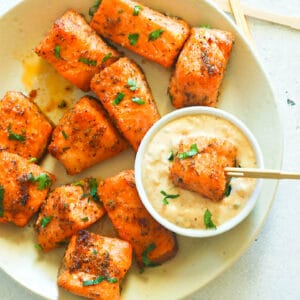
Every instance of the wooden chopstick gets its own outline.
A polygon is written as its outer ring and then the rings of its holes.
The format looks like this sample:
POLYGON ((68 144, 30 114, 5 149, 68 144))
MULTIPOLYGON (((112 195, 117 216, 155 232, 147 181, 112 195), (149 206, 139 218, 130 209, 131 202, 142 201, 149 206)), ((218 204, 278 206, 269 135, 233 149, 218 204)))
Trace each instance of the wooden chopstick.
POLYGON ((253 37, 246 19, 241 5, 240 0, 228 0, 230 4, 233 15, 235 19, 237 25, 241 30, 244 34, 248 41, 254 46, 254 42, 253 37))
MULTIPOLYGON (((242 7, 245 15, 254 18, 269 22, 275 23, 280 25, 287 26, 294 29, 300 30, 300 19, 299 17, 289 16, 277 14, 263 10, 254 8, 245 4, 241 4, 242 7)), ((228 2, 228 0, 213 0, 220 8, 226 12, 231 12, 231 8, 228 2)))
POLYGON ((255 178, 276 179, 300 179, 300 173, 292 173, 284 172, 277 170, 260 169, 250 168, 234 168, 227 167, 225 170, 226 175, 232 177, 236 177, 255 178))

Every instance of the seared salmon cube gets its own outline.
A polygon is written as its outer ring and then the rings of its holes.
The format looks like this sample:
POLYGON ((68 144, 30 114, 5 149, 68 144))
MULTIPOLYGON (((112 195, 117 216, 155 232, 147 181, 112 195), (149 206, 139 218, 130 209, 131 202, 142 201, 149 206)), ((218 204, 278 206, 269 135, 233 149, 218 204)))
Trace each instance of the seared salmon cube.
POLYGON ((87 168, 113 156, 116 155, 128 147, 127 143, 119 134, 108 118, 105 112, 97 100, 87 96, 82 98, 68 111, 63 115, 53 132, 52 136, 52 140, 48 148, 49 152, 65 166, 68 174, 76 174, 87 168))
POLYGON ((23 94, 19 92, 7 92, 0 102, 0 150, 5 150, 9 152, 17 154, 27 159, 31 158, 37 160, 41 158, 47 148, 52 130, 52 126, 36 105, 32 102, 23 94))
POLYGON ((219 201, 224 197, 228 183, 230 178, 226 177, 224 169, 227 167, 234 167, 236 163, 237 149, 232 143, 225 139, 217 137, 203 137, 191 138, 180 142, 179 147, 174 157, 174 159, 170 168, 170 177, 175 185, 182 188, 199 193, 201 195, 214 201, 219 201))
POLYGON ((65 78, 73 84, 84 91, 90 90, 90 81, 94 74, 116 60, 119 56, 118 52, 104 42, 88 24, 82 15, 69 8, 60 19, 56 20, 51 29, 46 36, 36 48, 35 52, 47 61, 65 78))
POLYGON ((46 200, 42 205, 38 218, 35 225, 35 230, 37 234, 38 243, 45 252, 59 246, 68 240, 71 236, 75 234, 80 230, 88 227, 102 217, 105 213, 103 206, 100 202, 97 193, 98 184, 96 178, 90 178, 78 181, 71 184, 64 185, 56 188, 50 192, 46 200))
POLYGON ((58 285, 74 294, 85 297, 89 299, 106 300, 116 300, 120 299, 120 284, 131 265, 132 259, 132 247, 128 242, 115 238, 106 237, 91 233, 85 230, 82 230, 72 237, 65 254, 61 268, 58 277, 58 285))
POLYGON ((217 104, 217 100, 219 91, 230 54, 233 42, 233 36, 230 32, 212 29, 202 28, 192 28, 190 37, 185 44, 180 54, 176 64, 175 70, 172 76, 169 87, 169 94, 173 105, 177 108, 200 105, 215 107, 217 104))
POLYGON ((95 75, 91 82, 91 89, 96 94, 109 115, 113 122, 135 151, 137 151, 142 139, 148 130, 160 117, 149 87, 142 71, 134 62, 125 57, 120 59, 99 73, 95 75))
POLYGON ((0 223, 4 223, 11 222, 21 227, 25 226, 33 215, 37 212, 42 203, 45 199, 51 185, 55 181, 55 176, 44 170, 39 166, 33 163, 30 163, 27 159, 23 158, 18 155, 4 151, 0 151, 0 219, 0 223))
POLYGON ((140 55, 165 67, 172 66, 189 34, 189 25, 182 20, 164 15, 147 7, 140 3, 129 0, 102 0, 99 8, 94 15, 90 23, 91 27, 104 37, 140 55))
POLYGON ((140 199, 136 188, 134 174, 134 170, 125 170, 113 177, 107 179, 100 183, 98 189, 99 196, 104 205, 110 219, 120 238, 127 241, 132 245, 137 263, 141 267, 150 267, 159 265, 175 256, 178 250, 176 236, 156 222, 144 207, 140 199))

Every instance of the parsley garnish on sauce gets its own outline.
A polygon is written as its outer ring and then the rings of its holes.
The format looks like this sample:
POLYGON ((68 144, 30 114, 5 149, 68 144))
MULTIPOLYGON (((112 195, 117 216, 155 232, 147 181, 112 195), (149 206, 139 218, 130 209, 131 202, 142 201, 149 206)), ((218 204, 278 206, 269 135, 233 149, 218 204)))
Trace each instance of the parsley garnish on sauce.
POLYGON ((130 45, 134 46, 135 45, 137 44, 139 38, 139 34, 137 33, 133 33, 128 35, 128 39, 130 43, 130 45))
POLYGON ((204 223, 207 229, 216 229, 216 226, 211 219, 212 218, 212 214, 211 213, 207 208, 204 214, 204 223))
POLYGON ((38 190, 43 190, 47 188, 52 184, 52 180, 51 179, 47 174, 43 173, 37 176, 33 176, 33 175, 31 172, 29 175, 28 173, 27 180, 29 182, 34 182, 32 183, 38 182, 38 190))
POLYGON ((159 29, 157 30, 156 30, 150 33, 148 37, 149 42, 150 41, 153 41, 157 39, 161 36, 164 31, 165 30, 159 29))
POLYGON ((169 161, 173 161, 174 159, 174 152, 172 151, 170 151, 168 159, 169 161))
POLYGON ((127 88, 128 86, 129 90, 134 91, 140 88, 139 85, 138 87, 136 81, 130 78, 128 78, 127 83, 127 88))
POLYGON ((198 27, 202 28, 211 29, 211 26, 209 25, 201 25, 198 27))
POLYGON ((68 136, 64 130, 62 130, 62 134, 65 140, 69 139, 68 138, 68 136))
POLYGON ((98 9, 100 4, 101 4, 101 0, 97 0, 93 6, 89 8, 89 15, 92 16, 93 16, 98 9))
POLYGON ((132 100, 132 102, 136 103, 140 105, 146 104, 145 103, 145 101, 138 97, 133 97, 132 100))
POLYGON ((56 58, 59 59, 61 58, 60 51, 61 51, 61 47, 58 45, 57 44, 54 48, 54 53, 56 58))
POLYGON ((112 53, 111 52, 107 53, 104 57, 103 56, 102 63, 104 63, 109 60, 112 56, 112 53))
POLYGON ((97 61, 96 60, 92 60, 84 57, 80 57, 78 60, 78 61, 90 66, 95 66, 97 65, 97 61))
POLYGON ((18 134, 14 133, 11 129, 11 124, 9 124, 8 129, 8 134, 9 132, 8 139, 9 140, 13 140, 18 141, 24 143, 26 139, 26 136, 23 134, 25 133, 23 129, 22 132, 22 134, 18 134))
POLYGON ((133 12, 133 16, 138 16, 140 11, 141 9, 142 11, 142 7, 138 5, 135 5, 134 8, 133 12))
POLYGON ((1 184, 0 186, 0 217, 3 217, 4 211, 3 203, 4 197, 4 193, 5 191, 3 186, 1 184))
POLYGON ((35 242, 34 247, 38 250, 43 250, 42 246, 40 244, 36 243, 35 242))
POLYGON ((84 185, 84 181, 82 180, 78 180, 80 181, 73 182, 72 185, 75 186, 81 186, 83 189, 84 185))
POLYGON ((91 178, 93 179, 90 179, 89 183, 90 193, 91 198, 96 202, 100 202, 98 201, 100 200, 97 192, 98 187, 98 183, 96 179, 95 178, 91 178))
POLYGON ((89 221, 89 217, 85 217, 80 219, 82 220, 80 221, 87 222, 89 221))
POLYGON ((226 186, 225 195, 225 197, 228 197, 230 195, 232 188, 231 184, 229 182, 226 186))
POLYGON ((114 283, 118 282, 118 279, 116 278, 106 276, 102 276, 102 275, 96 278, 97 279, 83 281, 82 284, 83 286, 87 286, 96 285, 100 283, 105 280, 109 282, 110 283, 114 283))
POLYGON ((115 97, 113 101, 113 105, 117 105, 124 99, 125 95, 124 93, 120 92, 119 92, 116 97, 115 97))
POLYGON ((160 192, 164 197, 162 201, 164 205, 170 204, 169 203, 167 199, 174 199, 179 197, 181 195, 177 194, 168 194, 164 191, 160 191, 160 192))
POLYGON ((65 108, 67 105, 66 101, 64 100, 63 100, 58 104, 58 108, 65 108))
POLYGON ((37 158, 33 157, 32 157, 29 159, 28 160, 29 163, 33 163, 37 161, 37 158))
POLYGON ((48 225, 52 218, 52 216, 46 216, 41 220, 40 224, 42 228, 44 228, 48 225))
POLYGON ((180 159, 184 159, 197 155, 199 152, 197 145, 198 144, 192 144, 189 151, 181 153, 178 153, 177 157, 180 159))
POLYGON ((153 267, 158 266, 161 264, 154 262, 153 262, 149 259, 148 254, 153 251, 156 247, 156 245, 155 243, 151 243, 143 252, 142 255, 142 259, 144 266, 149 267, 153 267))

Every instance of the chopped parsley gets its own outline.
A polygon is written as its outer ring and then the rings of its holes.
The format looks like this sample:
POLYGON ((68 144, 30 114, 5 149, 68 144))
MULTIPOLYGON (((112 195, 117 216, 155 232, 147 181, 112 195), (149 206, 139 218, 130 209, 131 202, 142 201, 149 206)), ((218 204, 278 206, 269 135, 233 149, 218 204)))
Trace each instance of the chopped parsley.
POLYGON ((84 57, 80 57, 78 60, 78 61, 90 66, 95 66, 97 65, 97 61, 96 60, 92 60, 84 57))
POLYGON ((156 30, 150 33, 148 37, 149 42, 150 41, 153 41, 157 39, 161 36, 164 31, 165 30, 159 29, 157 30, 156 30))
POLYGON ((132 102, 136 103, 140 105, 146 104, 145 103, 145 101, 138 97, 133 97, 132 100, 132 102))
POLYGON ((164 205, 170 204, 169 203, 167 199, 174 199, 179 197, 181 195, 177 194, 168 194, 164 191, 160 191, 160 192, 164 197, 162 201, 164 205))
POLYGON ((96 0, 95 5, 93 5, 93 6, 89 8, 89 15, 93 17, 93 16, 96 12, 98 9, 100 5, 102 0, 96 0))
POLYGON ((204 223, 207 229, 214 229, 218 228, 216 226, 211 219, 212 218, 212 214, 211 213, 207 208, 204 214, 204 223))
POLYGON ((32 157, 29 159, 28 160, 29 163, 33 163, 37 161, 37 158, 33 157, 32 157))
POLYGON ((83 189, 84 185, 84 181, 82 180, 78 180, 80 181, 73 182, 72 185, 75 186, 81 186, 83 189))
POLYGON ((130 78, 128 78, 127 83, 127 88, 129 88, 129 90, 134 91, 140 88, 139 85, 138 87, 136 81, 130 78))
POLYGON ((232 188, 231 184, 229 182, 226 186, 225 193, 224 192, 225 197, 228 197, 230 195, 232 188))
POLYGON ((141 9, 142 11, 142 7, 138 5, 135 5, 134 8, 133 12, 133 16, 138 16, 140 11, 141 9))
POLYGON ((172 151, 170 151, 168 159, 169 161, 173 161, 174 159, 174 152, 172 151))
POLYGON ((201 25, 198 27, 203 28, 209 29, 213 28, 209 25, 207 25, 203 24, 205 25, 201 25))
POLYGON ((3 217, 4 211, 3 203, 4 199, 4 193, 5 191, 3 186, 1 184, 0 186, 0 217, 3 217))
POLYGON ((68 136, 64 130, 62 130, 62 134, 65 140, 69 139, 68 138, 68 136))
POLYGON ((128 34, 128 39, 130 43, 130 45, 134 46, 135 45, 137 44, 139 38, 139 34, 137 33, 131 33, 133 34, 128 34))
POLYGON ((67 102, 64 100, 63 100, 58 104, 58 108, 65 108, 67 106, 67 102))
POLYGON ((102 275, 100 276, 95 279, 91 280, 87 280, 82 282, 82 286, 87 286, 96 285, 100 283, 105 280, 109 282, 110 283, 114 283, 118 282, 118 279, 117 278, 105 276, 102 275))
POLYGON ((287 104, 291 106, 297 105, 296 104, 293 100, 289 99, 287 99, 287 104))
POLYGON ((80 219, 82 220, 80 221, 87 222, 89 221, 89 217, 85 217, 80 219))
POLYGON ((60 51, 61 51, 61 47, 58 45, 57 44, 54 48, 54 53, 56 58, 59 59, 61 58, 60 51))
POLYGON ((43 228, 44 228, 48 225, 52 218, 52 216, 46 216, 41 220, 40 224, 42 229, 43 228))
POLYGON ((38 190, 43 190, 47 188, 52 184, 52 180, 51 179, 47 174, 43 173, 37 176, 33 176, 33 174, 31 173, 27 175, 27 181, 30 182, 34 182, 32 183, 38 182, 38 190))
POLYGON ((40 244, 36 243, 35 242, 34 247, 38 250, 43 250, 42 246, 40 244))
POLYGON ((100 202, 98 201, 100 200, 97 192, 98 187, 98 183, 96 179, 95 178, 91 178, 93 179, 90 179, 89 183, 90 193, 91 198, 96 202, 100 202))
POLYGON ((14 133, 11 129, 11 124, 9 124, 8 129, 9 136, 8 134, 8 140, 13 140, 18 141, 24 143, 26 140, 25 132, 26 131, 22 130, 22 134, 18 134, 14 133))
POLYGON ((107 53, 104 57, 103 56, 102 63, 104 63, 109 60, 112 56, 112 53, 111 52, 107 53))
POLYGON ((153 267, 158 266, 161 264, 154 262, 153 262, 149 259, 148 254, 153 251, 156 247, 156 245, 155 243, 151 243, 143 252, 142 255, 142 259, 144 266, 149 267, 153 267))
POLYGON ((114 98, 113 103, 114 106, 118 105, 124 98, 125 96, 125 94, 121 92, 118 92, 117 96, 114 98))
POLYGON ((180 159, 184 159, 197 155, 199 152, 197 145, 198 144, 192 144, 189 151, 181 153, 178 153, 177 157, 180 159))
POLYGON ((92 252, 94 255, 98 254, 98 251, 95 249, 93 249, 92 252))

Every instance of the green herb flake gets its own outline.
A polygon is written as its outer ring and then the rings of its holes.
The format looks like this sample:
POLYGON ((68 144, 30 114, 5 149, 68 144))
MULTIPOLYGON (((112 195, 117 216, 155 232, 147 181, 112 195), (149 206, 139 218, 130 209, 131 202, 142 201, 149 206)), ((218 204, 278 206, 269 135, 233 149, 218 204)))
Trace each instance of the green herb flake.
POLYGON ((197 145, 198 144, 192 144, 189 151, 181 153, 178 153, 177 157, 180 159, 184 159, 197 155, 199 152, 197 145))
POLYGON ((139 38, 139 34, 137 33, 133 33, 128 35, 128 39, 130 43, 130 45, 134 46, 135 45, 137 44, 139 38))
POLYGON ((173 161, 174 159, 174 152, 172 151, 170 151, 168 158, 169 161, 173 161))
POLYGON ((134 97, 132 98, 132 102, 133 102, 137 104, 141 105, 145 104, 145 101, 138 97, 134 97))
POLYGON ((128 90, 134 91, 140 88, 139 85, 138 87, 136 81, 130 78, 129 77, 127 81, 127 85, 126 87, 130 89, 128 90))
POLYGON ((13 140, 18 141, 24 143, 25 143, 26 140, 26 136, 24 135, 24 131, 22 131, 22 134, 18 134, 14 133, 11 129, 11 124, 9 124, 8 129, 8 134, 9 132, 8 139, 9 140, 13 140))
POLYGON ((87 222, 89 221, 89 217, 85 217, 80 219, 82 220, 80 221, 87 222))
POLYGON ((92 178, 89 182, 90 194, 91 198, 96 202, 100 202, 98 201, 100 200, 97 192, 98 187, 98 183, 96 179, 94 178, 92 178))
POLYGON ((291 106, 297 105, 296 104, 293 100, 289 99, 287 99, 287 104, 291 106))
POLYGON ((207 25, 203 24, 205 25, 200 25, 199 28, 211 29, 212 27, 209 25, 207 25))
POLYGON ((103 56, 102 63, 104 63, 109 60, 112 56, 112 53, 111 52, 107 53, 104 57, 103 56))
POLYGON ((64 100, 63 100, 58 104, 58 108, 65 108, 67 106, 67 102, 64 100))
POLYGON ((92 18, 98 9, 100 5, 102 0, 97 0, 93 6, 89 8, 89 14, 92 18))
POLYGON ((102 275, 96 278, 97 279, 83 281, 82 285, 85 286, 97 285, 98 284, 105 280, 109 282, 110 283, 114 283, 118 282, 118 279, 117 278, 113 278, 106 276, 102 276, 102 275))
POLYGON ((114 98, 113 103, 114 106, 118 105, 124 98, 125 96, 125 94, 121 92, 118 92, 117 96, 114 98))
POLYGON ((81 186, 83 189, 84 185, 84 181, 82 180, 78 180, 80 181, 73 182, 72 185, 75 186, 81 186))
POLYGON ((125 10, 122 9, 118 10, 118 14, 122 14, 124 11, 125 10))
POLYGON ((229 182, 226 186, 225 193, 224 192, 225 197, 228 197, 230 194, 232 190, 232 187, 230 183, 229 182))
POLYGON ((51 179, 48 175, 48 174, 43 173, 37 176, 33 176, 33 174, 31 173, 27 175, 27 181, 30 182, 34 182, 32 183, 38 182, 38 190, 43 190, 47 188, 52 184, 52 180, 51 179))
POLYGON ((68 137, 67 133, 63 130, 62 129, 62 134, 65 140, 69 139, 68 138, 68 137))
POLYGON ((156 30, 150 33, 148 37, 149 42, 150 41, 153 41, 157 39, 161 36, 164 31, 165 30, 159 29, 157 30, 156 30))
POLYGON ((98 254, 98 251, 95 249, 93 249, 92 252, 95 256, 96 255, 98 254))
POLYGON ((134 8, 133 12, 133 16, 138 16, 140 11, 142 10, 142 7, 138 5, 135 5, 134 8))
POLYGON ((204 223, 207 229, 215 229, 217 228, 215 224, 213 222, 211 218, 212 218, 212 214, 211 213, 207 208, 204 214, 204 223))
POLYGON ((58 45, 57 44, 54 48, 54 53, 56 58, 59 59, 61 58, 61 53, 60 55, 61 47, 58 45))
POLYGON ((35 242, 34 246, 36 249, 40 251, 43 250, 42 246, 40 244, 36 243, 35 242))
POLYGON ((163 190, 159 192, 164 196, 164 197, 162 201, 164 205, 170 204, 169 203, 167 199, 174 199, 179 197, 181 195, 177 194, 168 194, 164 191, 163 190))
POLYGON ((155 243, 151 243, 143 252, 142 255, 142 259, 144 266, 149 267, 153 267, 158 266, 161 264, 154 262, 153 262, 149 259, 148 254, 153 251, 156 247, 156 245, 155 243))
POLYGON ((3 217, 4 213, 4 207, 3 203, 4 199, 4 195, 5 191, 3 186, 1 184, 0 187, 0 217, 3 217))
POLYGON ((33 163, 37 161, 37 159, 38 158, 32 157, 26 161, 30 162, 28 163, 33 163))
POLYGON ((92 60, 84 57, 80 57, 78 60, 78 61, 90 66, 95 66, 97 65, 97 61, 96 60, 92 60))
POLYGON ((46 216, 41 220, 40 224, 42 229, 43 228, 44 228, 48 225, 52 218, 52 216, 46 216))

